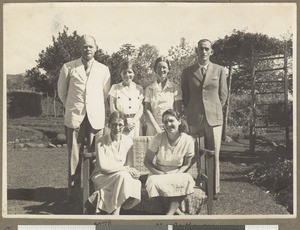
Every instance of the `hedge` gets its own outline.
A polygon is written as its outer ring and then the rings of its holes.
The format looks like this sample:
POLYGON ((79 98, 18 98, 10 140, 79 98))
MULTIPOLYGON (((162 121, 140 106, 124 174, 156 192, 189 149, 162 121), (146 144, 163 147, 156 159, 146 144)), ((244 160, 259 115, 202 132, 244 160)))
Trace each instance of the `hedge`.
POLYGON ((7 103, 8 109, 7 107, 8 116, 11 118, 16 118, 26 116, 40 116, 42 113, 42 107, 41 103, 42 97, 42 93, 29 91, 9 91, 7 94, 7 103))

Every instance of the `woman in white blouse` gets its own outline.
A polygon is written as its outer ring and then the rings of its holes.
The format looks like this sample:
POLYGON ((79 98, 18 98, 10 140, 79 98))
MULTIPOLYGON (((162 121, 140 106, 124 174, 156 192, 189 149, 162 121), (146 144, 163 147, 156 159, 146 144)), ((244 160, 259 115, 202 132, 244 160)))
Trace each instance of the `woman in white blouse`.
POLYGON ((122 82, 112 85, 112 86, 109 92, 110 108, 110 112, 119 111, 123 113, 127 119, 127 124, 125 124, 124 133, 128 135, 133 138, 142 135, 142 129, 140 123, 140 119, 143 114, 143 107, 142 103, 144 98, 143 93, 143 87, 133 82, 134 75, 134 71, 133 62, 128 60, 124 60, 120 65, 119 72, 122 78, 122 82))
POLYGON ((145 110, 148 117, 146 136, 154 136, 157 132, 152 122, 150 117, 153 116, 156 122, 161 129, 163 128, 162 119, 162 113, 168 109, 173 109, 181 114, 182 100, 182 94, 180 86, 168 80, 168 74, 170 70, 170 63, 168 59, 162 56, 156 59, 155 63, 154 68, 157 78, 155 82, 147 87, 145 91, 145 110), (149 117, 149 112, 151 113, 149 117))
POLYGON ((191 175, 185 172, 190 165, 194 154, 194 142, 192 137, 183 132, 182 124, 179 115, 176 111, 169 109, 163 113, 162 118, 165 131, 155 135, 151 141, 144 160, 144 163, 151 173, 148 177, 146 183, 146 189, 150 198, 155 197, 159 198, 167 207, 166 215, 172 215, 176 212, 178 214, 182 214, 178 208, 183 199, 189 194, 193 193, 195 184, 194 180, 191 175), (157 159, 153 161, 155 157, 157 159))

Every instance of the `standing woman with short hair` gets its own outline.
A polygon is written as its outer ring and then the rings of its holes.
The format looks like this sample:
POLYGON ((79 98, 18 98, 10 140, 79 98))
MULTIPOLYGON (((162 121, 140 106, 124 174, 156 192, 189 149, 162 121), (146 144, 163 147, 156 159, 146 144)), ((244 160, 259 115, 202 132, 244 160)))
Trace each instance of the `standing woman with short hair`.
POLYGON ((154 136, 157 132, 154 125, 151 121, 155 120, 155 121, 160 128, 163 129, 162 118, 162 113, 168 109, 173 109, 180 113, 181 113, 181 109, 182 105, 181 101, 182 99, 182 95, 180 86, 168 80, 168 74, 170 70, 170 61, 165 57, 161 56, 156 59, 155 63, 154 68, 157 78, 155 82, 147 87, 145 91, 145 110, 148 118, 146 136, 154 136))
POLYGON ((133 138, 142 135, 142 129, 140 123, 140 119, 143 114, 143 105, 142 103, 144 98, 143 93, 143 87, 133 82, 134 75, 134 65, 132 61, 126 59, 121 63, 119 68, 119 72, 122 78, 122 82, 112 85, 112 86, 109 92, 110 108, 110 112, 118 111, 123 112, 127 120, 124 130, 124 134, 128 135, 133 138))

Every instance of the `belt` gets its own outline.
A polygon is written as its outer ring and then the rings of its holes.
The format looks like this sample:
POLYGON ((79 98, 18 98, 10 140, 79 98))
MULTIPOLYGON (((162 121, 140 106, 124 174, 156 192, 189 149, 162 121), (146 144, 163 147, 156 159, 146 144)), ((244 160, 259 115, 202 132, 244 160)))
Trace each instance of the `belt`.
POLYGON ((132 118, 136 115, 134 114, 124 114, 124 117, 127 118, 132 118))

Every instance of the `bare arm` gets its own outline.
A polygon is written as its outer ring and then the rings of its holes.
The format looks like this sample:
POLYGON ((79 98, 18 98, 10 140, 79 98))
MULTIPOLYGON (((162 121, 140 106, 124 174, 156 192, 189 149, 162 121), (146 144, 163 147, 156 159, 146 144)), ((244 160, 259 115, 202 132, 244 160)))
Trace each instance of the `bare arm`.
POLYGON ((109 100, 110 110, 111 113, 115 111, 117 111, 116 106, 116 98, 112 96, 109 96, 109 100))
POLYGON ((148 149, 145 156, 144 162, 145 166, 149 169, 150 172, 156 175, 160 175, 165 174, 163 171, 159 170, 155 164, 153 164, 153 160, 156 154, 156 153, 148 149))
POLYGON ((155 129, 157 133, 160 133, 162 131, 160 127, 157 123, 152 113, 148 110, 146 110, 146 112, 148 119, 155 129))
POLYGON ((152 114, 152 110, 150 102, 145 102, 145 111, 147 111, 147 110, 151 112, 152 114))
POLYGON ((153 126, 156 130, 157 133, 161 132, 161 129, 157 123, 152 113, 151 105, 150 102, 145 102, 145 113, 148 120, 153 126))

